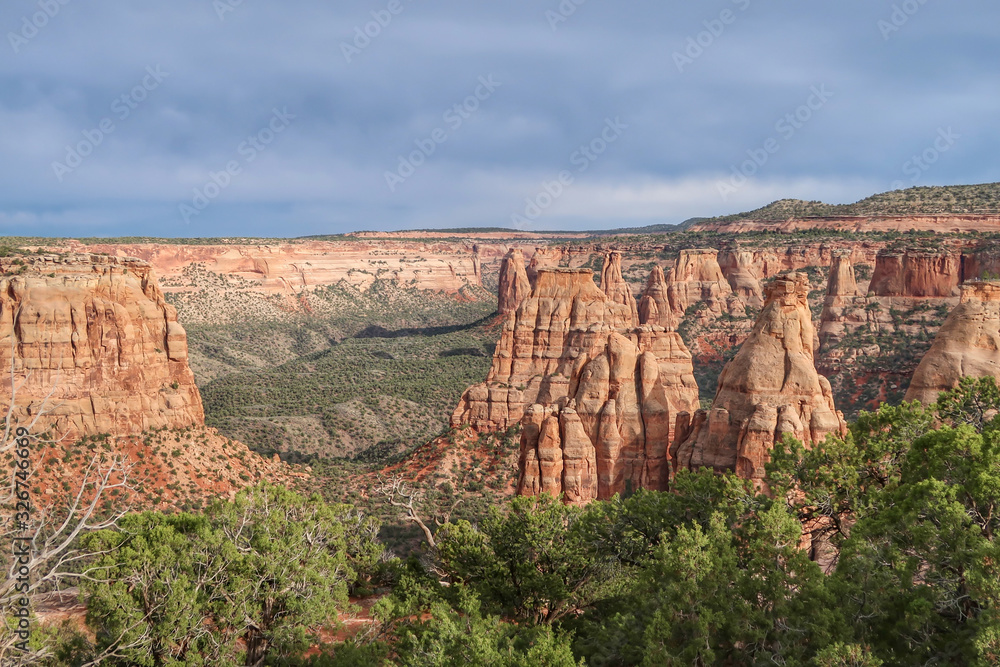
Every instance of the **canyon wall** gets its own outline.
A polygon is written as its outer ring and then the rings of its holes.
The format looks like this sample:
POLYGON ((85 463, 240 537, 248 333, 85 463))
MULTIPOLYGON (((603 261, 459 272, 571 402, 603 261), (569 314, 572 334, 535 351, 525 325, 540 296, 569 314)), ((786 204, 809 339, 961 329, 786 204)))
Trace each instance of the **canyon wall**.
POLYGON ((139 260, 90 255, 26 257, 21 268, 4 261, 3 268, 9 273, 0 279, 0 368, 4 368, 3 381, 7 399, 13 394, 9 369, 13 367, 15 414, 22 423, 44 412, 44 423, 70 438, 100 433, 131 434, 159 427, 181 428, 205 424, 200 397, 187 361, 187 340, 173 307, 166 303, 150 264, 139 260))
POLYGON ((128 244, 85 244, 72 240, 63 246, 53 246, 53 250, 105 254, 121 258, 132 257, 143 259, 157 271, 166 292, 186 290, 185 271, 194 268, 251 282, 267 293, 293 293, 312 288, 343 282, 365 290, 378 279, 391 281, 403 287, 454 293, 468 286, 482 286, 482 264, 496 270, 510 245, 483 243, 354 240, 350 241, 295 241, 257 244, 243 243, 207 245, 152 243, 128 244))
POLYGON ((956 249, 926 250, 914 249, 901 251, 882 250, 878 255, 869 291, 876 296, 949 297, 958 296, 958 286, 963 281, 962 268, 962 252, 956 249))

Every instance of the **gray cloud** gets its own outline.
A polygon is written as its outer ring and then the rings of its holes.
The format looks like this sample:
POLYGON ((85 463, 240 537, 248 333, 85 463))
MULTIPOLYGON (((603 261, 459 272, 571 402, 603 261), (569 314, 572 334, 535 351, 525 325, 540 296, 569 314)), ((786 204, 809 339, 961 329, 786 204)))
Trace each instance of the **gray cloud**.
POLYGON ((727 213, 788 196, 850 202, 904 179, 904 163, 932 143, 939 128, 952 128, 962 138, 918 179, 919 184, 1000 181, 994 124, 1000 99, 994 63, 1000 6, 967 0, 929 0, 885 39, 884 23, 903 2, 778 3, 750 0, 686 3, 585 1, 553 31, 545 12, 559 10, 558 0, 488 3, 400 0, 401 11, 347 63, 343 49, 390 1, 268 3, 246 0, 219 19, 212 0, 94 2, 43 0, 60 8, 30 39, 9 41, 40 8, 38 0, 13 0, 0 7, 7 44, 0 47, 0 233, 199 235, 332 233, 358 229, 511 224, 511 216, 572 162, 574 152, 597 136, 607 118, 619 117, 630 126, 531 225, 540 228, 592 228, 680 221, 690 216, 727 213), (780 149, 728 200, 719 196, 717 184, 772 136, 781 139, 780 149), (177 209, 235 159, 241 172, 187 225, 177 209), (440 127, 448 136, 394 192, 385 176, 440 127), (266 127, 275 107, 295 114, 294 122, 250 162, 239 147, 266 127), (775 125, 807 101, 812 86, 826 86, 834 95, 787 139, 775 125), (480 77, 490 75, 503 84, 455 129, 444 114, 475 92, 480 77), (115 126, 61 182, 53 168, 107 119, 115 126), (121 101, 157 66, 170 75, 131 103, 123 119, 121 101), (707 44, 680 72, 673 54, 686 52, 689 37, 707 44), (717 35, 704 36, 726 9, 736 18, 717 35))

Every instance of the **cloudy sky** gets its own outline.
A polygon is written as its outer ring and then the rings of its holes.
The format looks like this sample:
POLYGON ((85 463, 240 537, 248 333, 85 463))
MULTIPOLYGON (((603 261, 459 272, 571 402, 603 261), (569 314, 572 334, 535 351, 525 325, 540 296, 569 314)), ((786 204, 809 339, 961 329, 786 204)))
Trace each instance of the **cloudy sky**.
POLYGON ((712 0, 698 3, 667 0, 341 0, 4 0, 0 21, 6 35, 0 53, 0 235, 294 236, 359 230, 486 226, 538 229, 596 229, 664 223, 747 210, 786 196, 842 203, 898 187, 1000 181, 1000 76, 1000 4, 978 0, 712 0))

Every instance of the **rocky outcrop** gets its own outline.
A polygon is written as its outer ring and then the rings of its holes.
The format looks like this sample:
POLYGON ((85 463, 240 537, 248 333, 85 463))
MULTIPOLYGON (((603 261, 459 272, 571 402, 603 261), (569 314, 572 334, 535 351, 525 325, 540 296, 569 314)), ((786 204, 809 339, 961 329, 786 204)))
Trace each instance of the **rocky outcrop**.
POLYGON ((755 256, 752 251, 741 249, 724 249, 718 253, 718 262, 722 272, 729 283, 733 292, 747 304, 759 308, 763 303, 763 292, 758 274, 755 270, 755 256))
POLYGON ((750 336, 733 359, 726 365, 719 379, 719 388, 710 410, 679 416, 676 437, 672 448, 674 469, 707 467, 720 471, 734 471, 743 478, 761 480, 774 443, 786 434, 801 440, 808 446, 821 441, 830 433, 844 433, 846 428, 842 415, 835 409, 830 383, 816 371, 813 356, 814 331, 808 301, 809 284, 806 276, 794 273, 776 279, 768 288, 766 301, 750 336))
POLYGON ((510 250, 504 258, 500 268, 499 277, 498 300, 498 312, 502 317, 514 311, 517 307, 530 293, 530 285, 526 271, 524 259, 520 250, 515 248, 510 250))
POLYGON ((905 397, 907 401, 917 400, 928 406, 936 401, 939 393, 955 388, 963 376, 1000 378, 1000 281, 970 282, 963 285, 960 304, 952 311, 939 331, 933 344, 916 369, 905 397))
POLYGON ((742 306, 735 306, 732 288, 723 273, 717 259, 719 251, 710 249, 687 249, 681 250, 675 264, 666 275, 668 297, 673 314, 679 319, 683 317, 689 307, 698 304, 701 308, 700 318, 709 319, 724 312, 742 311, 742 306))
POLYGON ((834 253, 829 275, 827 297, 851 297, 860 296, 854 268, 851 262, 851 251, 843 250, 834 253))
POLYGON ((519 493, 563 495, 568 503, 584 503, 632 488, 666 489, 669 474, 668 449, 676 414, 698 407, 698 392, 693 373, 691 357, 679 335, 656 325, 638 325, 632 305, 614 301, 595 285, 592 272, 584 269, 541 269, 531 294, 506 321, 487 381, 466 391, 451 420, 454 427, 472 426, 480 432, 500 430, 522 423, 519 493))
POLYGON ((14 394, 14 414, 22 423, 42 413, 41 422, 66 438, 102 433, 126 435, 160 427, 179 428, 204 424, 203 406, 188 363, 186 333, 177 320, 175 308, 166 303, 151 266, 140 260, 91 255, 27 257, 23 273, 0 278, 0 367, 10 369, 13 362, 14 393, 9 372, 3 374, 5 400, 14 394))
POLYGON ((564 256, 564 249, 552 246, 542 246, 536 248, 529 262, 526 272, 532 286, 534 286, 538 276, 538 272, 543 269, 560 267, 562 261, 564 256))
POLYGON ((679 319, 671 306, 668 287, 663 269, 655 265, 651 272, 641 299, 638 306, 638 315, 640 324, 651 324, 661 326, 668 330, 674 330, 679 323, 679 319))
POLYGON ((878 253, 869 293, 878 296, 933 297, 958 296, 958 287, 962 280, 962 260, 960 252, 948 249, 943 250, 910 250, 902 251, 884 250, 878 253))
POLYGON ((605 256, 602 270, 601 287, 611 302, 623 305, 629 309, 633 322, 638 322, 638 314, 636 301, 629 285, 625 280, 622 273, 622 258, 619 252, 611 252, 605 256))

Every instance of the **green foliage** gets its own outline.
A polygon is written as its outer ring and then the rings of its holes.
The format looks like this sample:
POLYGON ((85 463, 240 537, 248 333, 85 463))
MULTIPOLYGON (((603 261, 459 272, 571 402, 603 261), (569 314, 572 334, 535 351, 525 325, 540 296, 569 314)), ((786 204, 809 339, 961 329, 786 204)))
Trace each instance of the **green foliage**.
POLYGON ((296 655, 310 646, 318 630, 336 623, 336 610, 346 608, 348 587, 356 578, 370 573, 382 552, 373 541, 378 527, 344 506, 329 506, 317 498, 305 498, 280 487, 261 485, 241 492, 233 502, 215 502, 204 515, 144 513, 127 517, 119 529, 100 532, 86 537, 87 548, 99 555, 87 584, 88 623, 96 633, 95 651, 105 663, 159 667, 163 665, 218 665, 257 664, 270 654, 296 655))
POLYGON ((450 604, 438 600, 430 604, 428 620, 405 625, 399 629, 394 647, 397 654, 394 664, 407 667, 486 667, 490 666, 519 667, 576 667, 585 663, 575 661, 568 637, 557 633, 548 625, 524 626, 505 622, 494 616, 484 616, 476 595, 459 585, 452 595, 454 602, 450 604))
POLYGON ((486 319, 493 309, 493 301, 462 302, 452 297, 439 297, 383 286, 359 294, 337 286, 312 294, 317 312, 325 302, 338 314, 280 321, 248 321, 237 330, 228 325, 188 325, 193 366, 207 369, 215 379, 200 385, 208 424, 267 456, 279 451, 286 459, 307 461, 318 457, 358 457, 367 461, 383 461, 441 433, 464 389, 486 378, 497 335, 486 319), (438 325, 446 321, 460 324, 438 325))
POLYGON ((551 623, 584 607, 599 594, 609 570, 602 555, 589 548, 589 535, 576 527, 582 510, 567 506, 547 495, 536 498, 514 498, 505 509, 493 508, 478 528, 466 521, 445 525, 438 533, 438 552, 443 570, 454 580, 468 585, 481 599, 487 611, 522 622, 551 623))
POLYGON ((119 529, 88 536, 88 621, 97 641, 66 627, 48 628, 40 640, 54 643, 51 665, 78 665, 93 659, 109 665, 208 665, 268 664, 292 667, 413 665, 555 665, 670 665, 859 667, 945 665, 987 666, 1000 663, 1000 430, 990 418, 999 400, 995 382, 969 379, 941 397, 934 411, 911 403, 862 414, 845 435, 808 448, 788 437, 773 449, 764 493, 748 481, 706 470, 677 473, 669 492, 640 491, 577 509, 550 497, 518 498, 439 528, 435 546, 413 554, 405 564, 384 559, 374 523, 353 510, 265 485, 246 491, 230 503, 215 503, 203 514, 144 514, 129 516, 119 529), (323 643, 351 591, 370 594, 388 582, 392 590, 372 606, 371 630, 345 642, 323 643))
POLYGON ((941 393, 937 402, 936 408, 941 417, 954 425, 969 424, 978 431, 982 431, 989 421, 995 418, 1000 407, 1000 392, 993 377, 972 378, 964 376, 955 390, 941 393))

